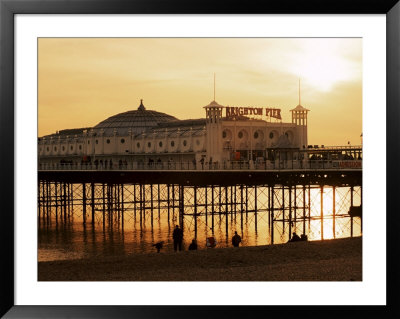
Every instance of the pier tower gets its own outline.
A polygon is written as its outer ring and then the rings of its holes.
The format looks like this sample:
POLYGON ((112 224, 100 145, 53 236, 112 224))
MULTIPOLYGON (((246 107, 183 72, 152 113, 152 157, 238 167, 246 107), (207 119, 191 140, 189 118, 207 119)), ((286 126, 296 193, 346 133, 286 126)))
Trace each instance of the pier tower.
POLYGON ((300 148, 307 148, 308 143, 307 124, 308 124, 307 117, 309 110, 304 107, 300 104, 290 111, 292 112, 292 123, 296 124, 297 128, 298 145, 300 145, 300 148))
POLYGON ((207 158, 209 161, 211 157, 213 162, 217 161, 220 162, 222 158, 222 122, 221 124, 222 117, 222 113, 224 106, 220 105, 214 100, 210 104, 203 107, 206 111, 206 142, 207 158))
POLYGON ((297 128, 298 144, 303 149, 307 148, 308 142, 307 126, 308 124, 307 117, 309 111, 311 111, 307 109, 301 105, 301 93, 300 78, 299 81, 299 93, 298 91, 299 99, 299 104, 293 109, 289 111, 292 112, 292 123, 296 124, 297 128))

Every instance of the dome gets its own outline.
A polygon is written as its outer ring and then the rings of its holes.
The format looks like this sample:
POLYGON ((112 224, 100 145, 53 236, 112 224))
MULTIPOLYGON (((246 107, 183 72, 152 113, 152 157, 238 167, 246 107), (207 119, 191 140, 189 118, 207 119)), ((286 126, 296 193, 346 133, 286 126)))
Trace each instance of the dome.
POLYGON ((204 108, 215 107, 225 107, 219 104, 214 100, 210 102, 211 103, 206 106, 204 106, 204 108))
POLYGON ((300 105, 295 106, 297 107, 289 111, 308 111, 306 112, 311 111, 307 109, 303 107, 303 106, 299 104, 300 105))
POLYGON ((132 134, 138 134, 143 132, 151 128, 157 127, 161 123, 176 121, 178 121, 178 119, 170 115, 152 110, 146 110, 143 104, 143 100, 141 100, 141 103, 137 110, 134 110, 121 113, 115 115, 110 117, 96 125, 96 126, 92 128, 96 131, 100 130, 104 130, 104 135, 110 135, 114 134, 114 130, 116 129, 119 135, 128 134, 129 130, 131 130, 132 134))

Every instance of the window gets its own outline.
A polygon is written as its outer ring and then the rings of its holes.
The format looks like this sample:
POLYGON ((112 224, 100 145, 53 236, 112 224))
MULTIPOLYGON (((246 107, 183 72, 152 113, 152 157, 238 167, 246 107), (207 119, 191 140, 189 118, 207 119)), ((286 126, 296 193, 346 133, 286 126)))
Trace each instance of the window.
POLYGON ((47 147, 47 151, 49 151, 49 147, 47 147))
POLYGON ((243 133, 241 130, 238 134, 239 139, 242 139, 243 137, 243 133))
POLYGON ((198 145, 200 145, 200 140, 196 140, 196 145, 200 146, 198 145))
POLYGON ((96 138, 95 143, 98 144, 98 140, 96 138))
POLYGON ((62 145, 62 151, 66 150, 65 149, 64 145, 63 147, 62 145))
POLYGON ((225 138, 227 137, 227 135, 226 131, 223 131, 222 133, 222 137, 225 138))
POLYGON ((57 151, 57 147, 54 147, 54 151, 57 151))
POLYGON ((72 152, 73 150, 73 146, 71 144, 70 149, 72 152))
POLYGON ((159 147, 162 147, 163 145, 162 141, 159 142, 159 147))
POLYGON ((269 135, 269 138, 272 139, 274 138, 274 134, 272 131, 269 135))
POLYGON ((288 139, 289 137, 289 136, 288 132, 285 132, 285 135, 288 139))
POLYGON ((259 136, 258 132, 255 132, 254 135, 254 139, 257 139, 259 136))
POLYGON ((137 145, 137 148, 140 148, 140 143, 135 144, 137 145))
POLYGON ((110 144, 110 139, 107 139, 106 142, 108 144, 110 144))
POLYGON ((82 150, 82 145, 79 145, 79 150, 82 150))
POLYGON ((186 146, 187 145, 187 141, 185 139, 183 142, 183 146, 186 146))
POLYGON ((174 147, 175 144, 174 141, 171 141, 170 145, 172 146, 170 147, 174 147))
POLYGON ((88 144, 90 144, 90 140, 88 140, 88 144))
POLYGON ((149 147, 147 148, 151 148, 151 142, 148 142, 147 146, 149 147))
POLYGON ((121 144, 124 144, 125 142, 125 140, 123 138, 120 140, 121 144))

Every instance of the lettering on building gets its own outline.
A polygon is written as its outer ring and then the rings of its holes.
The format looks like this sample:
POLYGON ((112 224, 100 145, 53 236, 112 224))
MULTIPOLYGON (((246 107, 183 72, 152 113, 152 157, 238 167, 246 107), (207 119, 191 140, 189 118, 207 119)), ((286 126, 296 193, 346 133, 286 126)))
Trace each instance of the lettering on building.
MULTIPOLYGON (((225 109, 227 118, 238 116, 260 116, 264 115, 263 112, 263 108, 253 107, 231 107, 227 106, 225 109)), ((273 108, 266 108, 265 111, 265 116, 272 118, 281 119, 281 109, 273 108)))

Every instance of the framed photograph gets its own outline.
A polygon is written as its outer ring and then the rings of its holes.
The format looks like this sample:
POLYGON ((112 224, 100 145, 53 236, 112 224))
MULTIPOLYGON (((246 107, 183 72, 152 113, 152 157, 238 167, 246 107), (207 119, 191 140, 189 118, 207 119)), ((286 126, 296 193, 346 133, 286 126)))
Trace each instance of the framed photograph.
POLYGON ((308 316, 310 310, 348 317, 370 313, 372 305, 377 316, 390 318, 400 313, 394 296, 397 276, 394 266, 396 207, 394 203, 399 155, 396 149, 399 123, 399 81, 400 5, 395 1, 350 1, 344 6, 336 2, 288 1, 277 3, 230 4, 229 9, 221 4, 147 1, 37 1, 27 2, 1 0, 1 102, 0 107, 2 204, 3 248, 1 287, 1 315, 6 318, 73 317, 210 317, 256 315, 260 314, 308 316))

